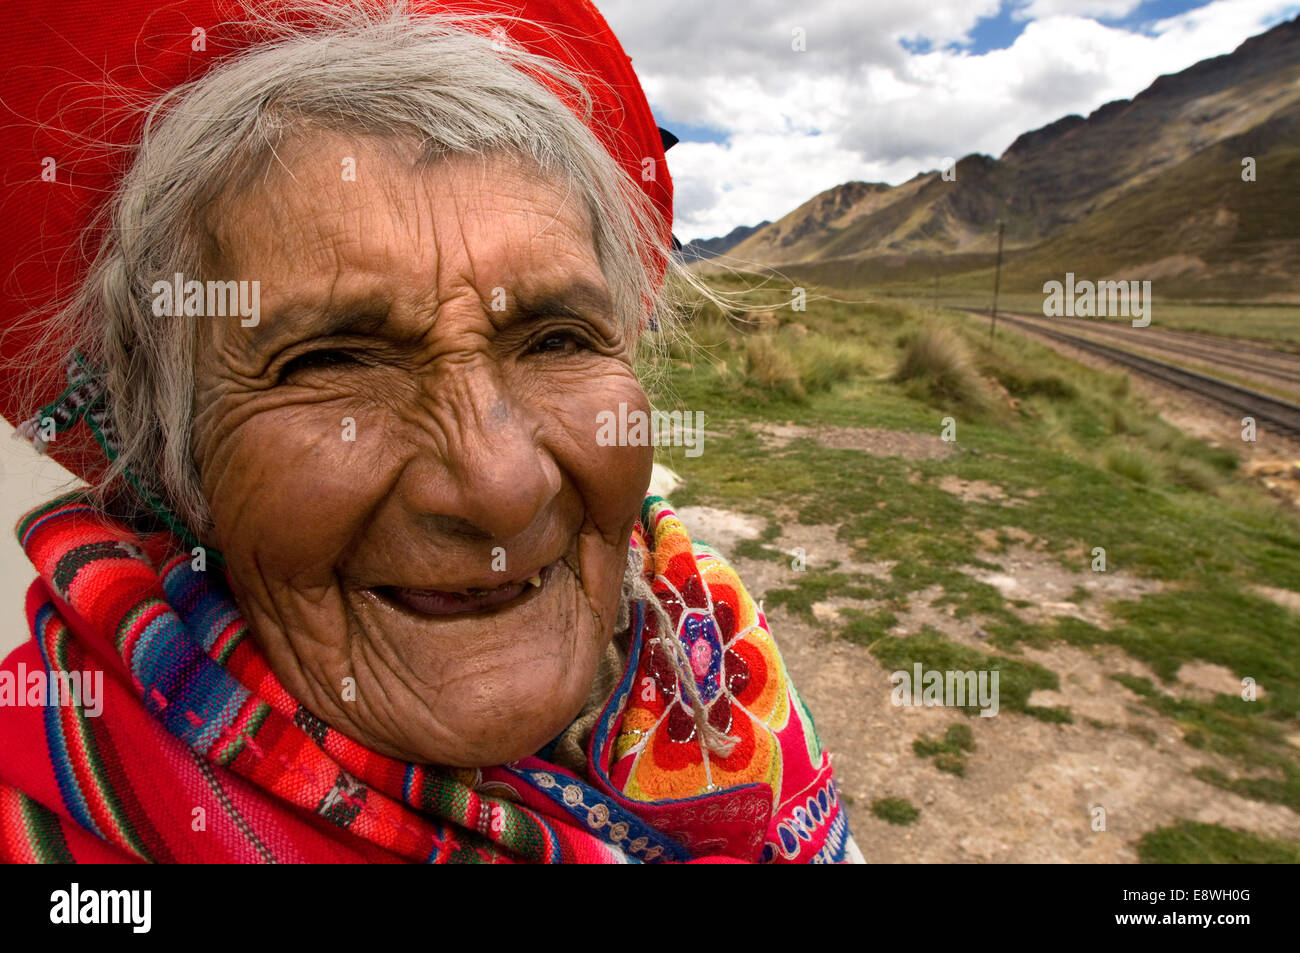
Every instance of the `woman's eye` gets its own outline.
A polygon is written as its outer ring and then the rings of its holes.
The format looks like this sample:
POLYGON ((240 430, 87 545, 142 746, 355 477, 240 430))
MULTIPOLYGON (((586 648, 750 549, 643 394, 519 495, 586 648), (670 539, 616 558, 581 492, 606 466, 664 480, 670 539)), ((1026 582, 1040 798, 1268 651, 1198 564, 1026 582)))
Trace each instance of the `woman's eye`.
POLYGON ((578 350, 585 346, 584 342, 575 334, 567 332, 557 332, 540 337, 530 348, 530 353, 562 352, 578 350))
POLYGON ((319 349, 296 356, 285 364, 280 371, 279 378, 282 382, 299 371, 353 365, 359 364, 358 360, 352 355, 345 351, 333 349, 319 349))

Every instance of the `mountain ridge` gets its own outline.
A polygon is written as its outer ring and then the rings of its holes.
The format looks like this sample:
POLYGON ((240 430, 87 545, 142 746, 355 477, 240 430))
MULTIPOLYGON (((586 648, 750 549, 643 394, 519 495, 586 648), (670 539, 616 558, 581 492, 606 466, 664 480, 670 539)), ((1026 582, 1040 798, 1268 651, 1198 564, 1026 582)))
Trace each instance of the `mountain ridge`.
MULTIPOLYGON (((1033 249, 1068 251, 1080 258, 1096 257, 1086 243, 1116 232, 1104 222, 1089 224, 1097 216, 1128 220, 1147 194, 1169 194, 1170 181, 1189 192, 1175 204, 1191 217, 1215 222, 1223 183, 1242 184, 1241 169, 1192 159, 1226 142, 1257 143, 1261 170, 1272 153, 1284 152, 1292 109, 1300 110, 1300 16, 1244 41, 1233 52, 1203 60, 1177 73, 1161 75, 1134 97, 1107 102, 1084 117, 1073 113, 1019 135, 998 158, 973 153, 956 162, 954 182, 935 169, 897 185, 852 181, 824 190, 785 215, 754 230, 725 252, 741 263, 775 268, 897 256, 982 258, 996 250, 998 220, 1005 224, 1005 247, 1026 267, 1044 258, 1033 249), (1264 129, 1253 141, 1248 134, 1264 129)), ((1183 253, 1172 230, 1167 236, 1149 235, 1155 244, 1144 258, 1154 262, 1183 253)), ((1281 223, 1269 241, 1300 239, 1300 226, 1281 223)), ((1271 197, 1300 213, 1300 200, 1270 187, 1271 197)), ((1233 273, 1239 282, 1249 282, 1250 268, 1233 273)), ((1278 286, 1276 261, 1267 285, 1278 286)), ((1256 251, 1239 250, 1244 257, 1263 260, 1256 251)), ((1028 272, 1013 272, 1013 280, 1029 280, 1028 272)), ((1289 169, 1289 160, 1266 165, 1289 169)), ((1300 271, 1290 283, 1300 290, 1300 271)))

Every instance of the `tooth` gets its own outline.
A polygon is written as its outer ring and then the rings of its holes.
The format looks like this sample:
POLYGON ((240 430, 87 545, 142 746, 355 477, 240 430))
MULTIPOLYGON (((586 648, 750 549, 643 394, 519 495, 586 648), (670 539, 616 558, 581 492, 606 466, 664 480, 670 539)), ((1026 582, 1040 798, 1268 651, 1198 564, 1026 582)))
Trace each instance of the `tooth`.
POLYGON ((528 579, 527 582, 531 585, 535 587, 540 587, 541 583, 541 579, 540 574, 536 574, 528 579))

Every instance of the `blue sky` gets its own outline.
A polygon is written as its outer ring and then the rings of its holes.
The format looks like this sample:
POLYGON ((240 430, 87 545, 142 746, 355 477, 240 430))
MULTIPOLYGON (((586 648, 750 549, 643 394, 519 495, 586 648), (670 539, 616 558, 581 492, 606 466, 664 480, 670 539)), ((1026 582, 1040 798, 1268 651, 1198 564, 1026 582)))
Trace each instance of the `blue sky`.
POLYGON ((1163 73, 1177 72, 1205 58, 1230 52, 1244 40, 1300 13, 1296 0, 809 0, 656 0, 595 0, 631 57, 658 121, 682 140, 667 156, 676 191, 675 232, 684 241, 724 234, 736 226, 778 218, 826 188, 855 179, 896 184, 972 151, 998 156, 1020 134, 1072 113, 1087 114, 1110 100, 1133 97, 1163 73))
MULTIPOLYGON (((1029 20, 1023 13, 1023 5, 1004 2, 996 15, 980 19, 970 34, 970 42, 967 47, 972 54, 979 55, 994 50, 1009 48, 1024 30, 1029 20)), ((1153 24, 1207 4, 1195 0, 1147 0, 1121 16, 1094 15, 1095 19, 1104 24, 1135 32, 1147 32, 1153 24)))

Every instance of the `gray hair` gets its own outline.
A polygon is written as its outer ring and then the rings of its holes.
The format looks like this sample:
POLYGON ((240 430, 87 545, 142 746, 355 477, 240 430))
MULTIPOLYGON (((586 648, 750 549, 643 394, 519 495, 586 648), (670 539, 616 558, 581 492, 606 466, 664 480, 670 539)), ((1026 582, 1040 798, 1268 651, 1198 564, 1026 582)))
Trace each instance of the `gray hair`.
MULTIPOLYGON (((202 281, 209 253, 205 216, 215 201, 274 161, 278 143, 312 129, 415 139, 428 159, 446 155, 513 155, 568 183, 586 203, 593 222, 595 249, 629 339, 633 341, 652 301, 651 321, 666 328, 676 311, 665 288, 656 288, 655 261, 664 262, 663 224, 648 197, 604 148, 596 136, 537 76, 572 95, 591 123, 593 105, 586 83, 600 80, 578 75, 553 60, 516 49, 489 28, 512 18, 431 15, 412 11, 408 0, 295 0, 268 8, 249 23, 266 40, 149 104, 131 167, 104 213, 105 237, 85 281, 54 322, 102 372, 109 413, 121 447, 100 485, 130 484, 138 497, 159 499, 196 536, 210 524, 191 450, 198 318, 156 318, 151 309, 153 283, 179 272, 202 281)), ((669 261, 674 276, 684 271, 669 261)))

